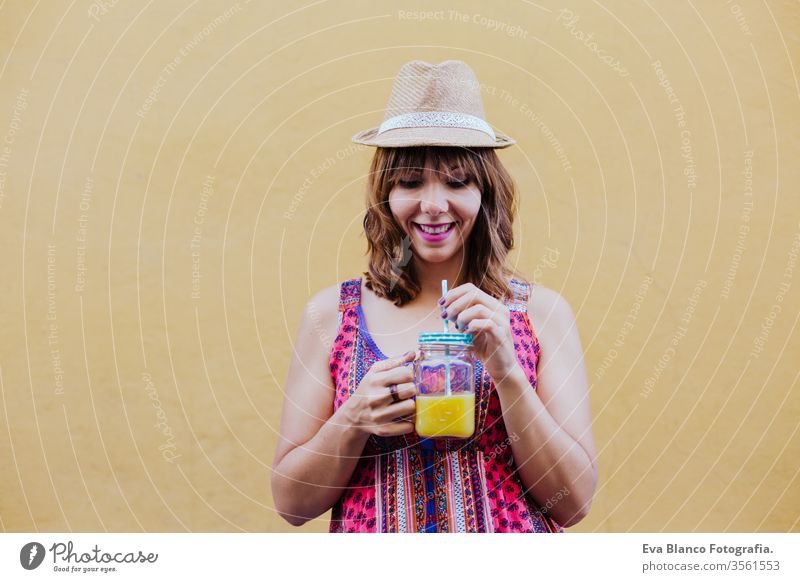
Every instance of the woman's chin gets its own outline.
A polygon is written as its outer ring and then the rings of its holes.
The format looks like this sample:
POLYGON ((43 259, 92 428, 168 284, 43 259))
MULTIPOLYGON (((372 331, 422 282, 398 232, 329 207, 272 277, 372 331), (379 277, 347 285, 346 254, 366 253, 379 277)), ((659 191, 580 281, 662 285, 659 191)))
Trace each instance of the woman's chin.
POLYGON ((415 259, 427 263, 442 263, 448 261, 453 258, 456 253, 455 249, 451 248, 444 248, 434 249, 427 248, 423 249, 413 249, 415 259))

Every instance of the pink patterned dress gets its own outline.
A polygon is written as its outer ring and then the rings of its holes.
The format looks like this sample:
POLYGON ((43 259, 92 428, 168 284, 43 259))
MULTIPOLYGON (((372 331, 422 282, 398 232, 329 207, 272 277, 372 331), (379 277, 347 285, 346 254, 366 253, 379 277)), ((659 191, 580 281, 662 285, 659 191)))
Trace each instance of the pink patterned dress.
MULTIPOLYGON (((490 376, 478 360, 476 368, 475 434, 469 439, 424 439, 413 433, 395 437, 370 436, 346 490, 332 508, 330 532, 562 532, 562 528, 528 495, 523 494, 522 483, 515 469, 510 440, 503 421, 499 399, 490 376)), ((378 360, 386 359, 375 344, 366 327, 361 306, 361 277, 343 282, 340 286, 339 321, 337 336, 331 351, 329 366, 336 390, 334 409, 338 409, 356 389, 367 371, 378 360)), ((510 285, 515 297, 505 303, 511 312, 511 324, 518 361, 528 377, 532 389, 536 390, 539 343, 532 329, 527 312, 529 285, 511 278, 510 285)))

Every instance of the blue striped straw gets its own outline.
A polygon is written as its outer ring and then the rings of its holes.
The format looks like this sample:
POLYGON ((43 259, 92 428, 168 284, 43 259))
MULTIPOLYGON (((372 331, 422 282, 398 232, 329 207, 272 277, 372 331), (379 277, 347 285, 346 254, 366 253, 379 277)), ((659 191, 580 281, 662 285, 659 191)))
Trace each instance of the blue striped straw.
MULTIPOLYGON (((446 364, 445 371, 446 376, 445 389, 445 395, 450 396, 451 392, 451 387, 450 372, 449 359, 446 364)), ((448 283, 445 278, 441 283, 442 287, 442 295, 443 297, 447 294, 448 290, 448 283)), ((443 324, 443 330, 445 333, 449 332, 449 322, 448 318, 445 318, 443 324)), ((447 344, 445 344, 445 355, 449 357, 449 348, 447 344)))
MULTIPOLYGON (((446 279, 441 281, 442 293, 442 298, 446 295, 448 291, 448 283, 446 279)), ((445 333, 449 332, 449 321, 446 317, 443 322, 443 330, 445 333)))

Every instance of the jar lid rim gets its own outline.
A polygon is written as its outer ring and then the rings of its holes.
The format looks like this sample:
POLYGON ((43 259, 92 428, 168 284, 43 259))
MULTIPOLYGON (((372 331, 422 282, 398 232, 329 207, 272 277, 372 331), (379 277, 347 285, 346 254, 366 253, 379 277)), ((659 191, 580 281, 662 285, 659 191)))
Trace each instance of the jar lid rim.
POLYGON ((462 345, 469 346, 473 345, 474 338, 472 334, 466 333, 432 332, 423 332, 419 334, 419 344, 427 344, 434 343, 452 345, 462 345))

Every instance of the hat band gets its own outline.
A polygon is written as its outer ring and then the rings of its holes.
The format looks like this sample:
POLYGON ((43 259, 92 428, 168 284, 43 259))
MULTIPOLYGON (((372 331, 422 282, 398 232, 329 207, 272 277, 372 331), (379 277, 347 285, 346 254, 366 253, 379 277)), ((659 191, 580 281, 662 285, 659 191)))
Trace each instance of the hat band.
POLYGON ((489 135, 494 141, 496 138, 495 133, 487 123, 481 118, 467 114, 455 112, 428 111, 430 112, 415 112, 392 117, 383 122, 379 127, 377 135, 393 129, 404 128, 448 127, 478 130, 489 135))

